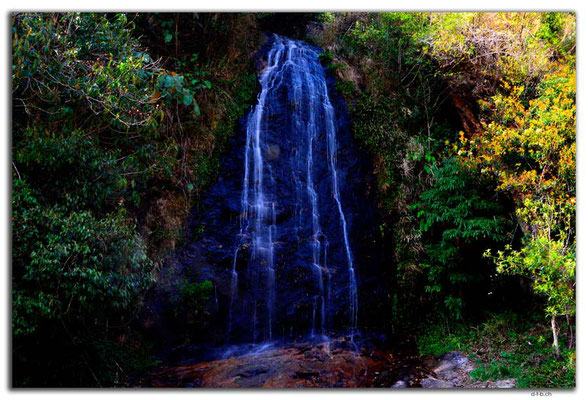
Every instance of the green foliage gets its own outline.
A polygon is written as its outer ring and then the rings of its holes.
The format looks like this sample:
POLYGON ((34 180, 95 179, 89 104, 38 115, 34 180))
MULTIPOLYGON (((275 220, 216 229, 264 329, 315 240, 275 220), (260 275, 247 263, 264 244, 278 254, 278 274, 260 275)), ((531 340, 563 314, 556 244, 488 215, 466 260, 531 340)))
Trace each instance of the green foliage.
POLYGON ((13 37, 13 91, 26 108, 35 106, 34 101, 43 103, 42 111, 46 113, 50 120, 81 111, 88 115, 97 114, 102 118, 91 119, 102 126, 111 125, 123 130, 139 126, 150 128, 155 126, 156 105, 148 101, 154 89, 149 83, 158 71, 157 65, 145 54, 139 51, 136 40, 131 36, 131 25, 124 14, 118 14, 110 19, 107 15, 90 13, 44 14, 25 14, 14 16, 13 37))
POLYGON ((467 344, 474 338, 475 331, 469 328, 465 325, 457 325, 452 327, 451 333, 447 332, 446 328, 441 325, 437 326, 433 325, 422 329, 417 338, 417 347, 420 355, 431 355, 438 356, 446 354, 453 351, 463 351, 467 348, 467 344))
POLYGON ((412 206, 416 209, 421 231, 425 236, 426 260, 421 266, 427 271, 428 283, 424 290, 436 297, 441 296, 446 309, 453 318, 462 318, 463 301, 461 294, 464 288, 479 280, 483 270, 480 266, 480 254, 468 257, 472 248, 476 248, 482 243, 498 243, 504 240, 508 223, 498 199, 492 199, 489 195, 488 184, 479 176, 464 167, 454 158, 444 159, 442 166, 431 165, 430 170, 434 180, 432 186, 421 194, 420 202, 412 206))
POLYGON ((19 173, 25 174, 30 182, 40 186, 49 181, 51 185, 43 188, 43 197, 47 201, 64 203, 70 207, 83 207, 104 210, 112 209, 122 199, 127 198, 136 205, 139 201, 136 189, 136 179, 127 178, 138 159, 131 157, 127 158, 122 162, 117 161, 121 152, 106 150, 98 146, 97 139, 81 131, 65 132, 67 131, 47 132, 36 129, 25 129, 17 139, 17 147, 14 153, 14 161, 19 167, 19 173))
POLYGON ((428 30, 428 20, 425 13, 388 12, 370 15, 367 23, 360 23, 358 20, 352 30, 345 38, 348 44, 356 51, 371 57, 376 57, 388 63, 388 67, 400 72, 407 67, 411 68, 416 64, 427 63, 426 59, 422 57, 421 49, 418 44, 419 38, 425 35, 428 30))
POLYGON ((533 290, 546 298, 545 313, 550 316, 565 315, 575 315, 575 309, 575 250, 566 251, 564 240, 550 240, 545 237, 537 237, 526 242, 520 251, 516 251, 507 246, 504 251, 498 251, 496 259, 497 269, 499 273, 517 274, 531 277, 533 281, 533 290))
POLYGON ((189 277, 174 278, 171 288, 172 293, 171 300, 175 317, 185 325, 185 329, 179 333, 179 337, 183 337, 187 340, 206 334, 209 325, 210 319, 209 301, 214 292, 214 285, 210 280, 198 281, 198 274, 194 274, 195 276, 189 277))
POLYGON ((202 314, 204 311, 204 306, 212 294, 213 290, 213 284, 209 279, 202 282, 184 282, 180 289, 180 298, 183 306, 191 310, 195 314, 202 314))
POLYGON ((165 18, 164 20, 160 21, 159 25, 163 28, 163 35, 164 41, 166 44, 171 42, 174 38, 177 40, 177 32, 174 32, 173 29, 174 23, 173 19, 171 19, 165 18))
POLYGON ((199 116, 201 112, 198 104, 195 99, 197 91, 205 89, 208 90, 212 88, 211 82, 205 79, 207 72, 199 68, 197 63, 199 54, 195 53, 190 57, 189 63, 178 59, 175 64, 178 69, 185 71, 181 76, 173 72, 169 73, 162 73, 158 76, 156 86, 157 91, 155 95, 162 98, 170 107, 175 102, 184 106, 192 106, 195 115, 199 116))
POLYGON ((467 244, 480 239, 488 239, 497 241, 502 238, 504 219, 495 217, 501 210, 500 204, 496 201, 488 200, 480 189, 482 180, 473 173, 461 166, 457 160, 449 158, 440 166, 432 165, 430 169, 434 182, 431 188, 421 194, 421 203, 415 205, 420 223, 420 230, 424 232, 431 230, 433 226, 440 227, 442 240, 446 242, 453 241, 461 241, 467 244))
MULTIPOLYGON (((422 213, 418 218, 410 205, 421 202, 421 193, 430 186, 432 164, 448 156, 447 146, 458 137, 447 112, 441 111, 447 98, 448 89, 441 79, 434 61, 430 57, 425 41, 431 30, 430 17, 425 13, 379 13, 358 15, 354 20, 349 14, 337 14, 327 32, 335 31, 335 37, 322 46, 333 49, 333 65, 345 60, 346 71, 336 71, 340 81, 336 86, 349 98, 354 135, 360 144, 373 157, 375 174, 377 178, 377 197, 386 219, 382 240, 389 241, 384 245, 393 250, 390 255, 396 268, 393 285, 399 286, 390 290, 403 298, 394 304, 407 303, 423 306, 422 296, 417 295, 425 285, 433 297, 441 296, 441 304, 454 315, 462 314, 463 301, 459 288, 472 282, 460 264, 464 261, 455 243, 460 235, 479 234, 483 229, 492 230, 492 218, 475 220, 472 215, 467 216, 472 223, 486 226, 474 226, 471 231, 460 232, 461 224, 451 228, 440 242, 438 232, 447 221, 440 222, 433 232, 427 234, 427 229, 419 229, 422 213), (456 269, 450 275, 448 266, 456 269), (427 284, 422 284, 423 274, 427 284)), ((404 319, 395 311, 389 318, 404 319)), ((475 182, 470 182, 471 191, 475 191, 475 182)), ((404 307, 414 317, 411 307, 404 307)), ((457 207, 453 202, 447 207, 457 207)))
POLYGON ((336 83, 336 88, 338 92, 342 93, 344 96, 348 97, 352 97, 355 91, 355 89, 353 85, 354 84, 348 81, 342 82, 337 81, 339 82, 336 83))
MULTIPOLYGON (((17 385, 68 385, 79 386, 121 384, 124 375, 140 367, 143 349, 132 341, 140 337, 132 324, 145 293, 154 283, 154 268, 176 242, 192 197, 213 179, 218 170, 218 160, 255 90, 255 75, 248 73, 238 52, 227 61, 227 53, 202 55, 196 47, 182 53, 177 21, 165 25, 168 34, 174 31, 173 38, 160 38, 163 43, 176 39, 174 56, 159 57, 157 43, 139 43, 142 32, 134 23, 144 24, 144 15, 85 13, 22 13, 12 16, 13 170, 13 322, 15 381, 17 385)), ((196 292, 190 292, 180 301, 197 302, 196 292)), ((238 16, 227 18, 232 23, 248 19, 238 16)), ((247 50, 247 35, 238 38, 247 50)), ((212 35, 220 35, 216 27, 210 30, 212 35)))
POLYGON ((398 160, 402 155, 402 149, 406 146, 407 136, 401 125, 403 116, 398 113, 394 103, 385 99, 376 102, 368 96, 362 96, 352 110, 352 117, 354 121, 353 129, 354 135, 365 149, 379 156, 383 165, 380 171, 379 182, 380 188, 386 190, 398 179, 398 174, 395 170, 398 160))
POLYGON ((320 53, 318 57, 321 64, 325 65, 329 65, 333 60, 333 53, 329 50, 323 51, 325 52, 320 53))
POLYGON ((574 52, 575 40, 575 29, 567 32, 569 28, 569 21, 575 19, 575 17, 573 13, 541 12, 541 24, 537 36, 541 39, 547 41, 555 50, 557 55, 561 57, 574 52))
POLYGON ((102 337, 88 337, 88 347, 91 351, 88 355, 89 362, 91 361, 93 369, 95 372, 97 381, 104 387, 123 387, 126 383, 126 375, 130 372, 134 374, 139 374, 147 372, 148 370, 161 365, 162 361, 154 357, 153 344, 145 338, 141 337, 141 342, 134 347, 121 344, 111 340, 107 340, 102 337))
POLYGON ((192 169, 194 173, 195 190, 198 195, 202 189, 208 187, 213 181, 217 175, 220 167, 220 157, 226 149, 230 138, 236 130, 238 119, 244 115, 247 109, 253 102, 257 79, 255 75, 251 73, 244 73, 238 77, 225 83, 233 95, 223 103, 224 111, 224 118, 218 122, 213 133, 216 145, 214 147, 213 152, 204 154, 196 148, 193 152, 193 156, 192 169))
POLYGON ((14 271, 13 294, 13 330, 15 335, 31 334, 43 320, 49 318, 60 321, 75 320, 79 322, 88 317, 88 324, 94 324, 96 318, 105 318, 109 315, 128 310, 138 294, 143 292, 151 281, 151 263, 146 255, 144 242, 135 233, 121 209, 117 214, 110 214, 98 219, 87 211, 71 212, 60 206, 47 207, 40 204, 34 191, 23 180, 14 180, 13 210, 14 248, 13 259, 18 268, 14 271))
POLYGON ((329 12, 320 12, 316 17, 316 21, 326 23, 333 22, 335 17, 334 17, 333 13, 329 12))
MULTIPOLYGON (((137 181, 152 179, 171 180, 177 164, 178 139, 173 136, 174 131, 160 129, 187 112, 195 117, 200 111, 195 97, 198 92, 212 88, 210 81, 203 79, 203 72, 197 69, 183 75, 164 69, 143 50, 133 35, 134 26, 123 13, 114 15, 91 13, 37 14, 26 13, 14 16, 13 37, 13 66, 12 70, 15 124, 24 126, 14 132, 18 141, 30 121, 36 120, 35 129, 22 139, 40 141, 46 136, 66 140, 72 135, 86 141, 85 147, 102 147, 101 151, 121 164, 118 168, 137 181)), ((37 162, 46 161, 37 157, 37 162)))
POLYGON ((194 112, 196 115, 200 115, 200 109, 197 103, 194 99, 194 91, 187 87, 186 85, 184 76, 167 74, 161 74, 158 78, 156 86, 162 97, 170 107, 172 105, 174 100, 178 103, 187 106, 193 106, 194 112))

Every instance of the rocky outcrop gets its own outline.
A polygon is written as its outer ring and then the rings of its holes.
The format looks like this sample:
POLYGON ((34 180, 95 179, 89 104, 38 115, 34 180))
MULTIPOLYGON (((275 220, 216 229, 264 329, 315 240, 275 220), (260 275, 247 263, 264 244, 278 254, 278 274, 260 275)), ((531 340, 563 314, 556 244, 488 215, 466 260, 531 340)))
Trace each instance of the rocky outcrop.
POLYGON ((355 343, 348 337, 339 337, 328 341, 291 343, 287 345, 236 345, 225 348, 224 358, 191 364, 160 368, 135 380, 128 386, 159 387, 197 387, 248 388, 288 388, 311 387, 319 388, 336 387, 390 387, 389 381, 396 379, 399 383, 396 388, 417 387, 419 379, 423 377, 423 373, 413 358, 407 357, 392 351, 370 350, 355 343))
MULTIPOLYGON (((512 388, 516 386, 516 379, 508 379, 496 381, 473 382, 468 374, 474 369, 474 364, 459 352, 452 352, 439 357, 428 356, 415 357, 399 348, 385 350, 373 348, 369 344, 355 343, 348 337, 338 337, 329 341, 307 342, 296 342, 288 344, 248 344, 227 346, 217 349, 216 355, 204 361, 192 362, 185 359, 176 365, 157 369, 132 381, 128 386, 159 387, 211 387, 234 388, 254 387, 275 388, 308 387, 382 387, 396 389, 418 388, 437 389, 480 388, 512 388)), ((186 354, 194 349, 184 348, 186 354)))

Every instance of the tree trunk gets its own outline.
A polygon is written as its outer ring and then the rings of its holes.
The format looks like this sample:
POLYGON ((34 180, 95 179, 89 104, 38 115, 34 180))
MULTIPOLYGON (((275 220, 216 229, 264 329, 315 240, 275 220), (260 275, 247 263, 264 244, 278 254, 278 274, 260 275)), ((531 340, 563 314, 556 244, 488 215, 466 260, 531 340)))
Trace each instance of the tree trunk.
POLYGON ((575 342, 574 344, 575 337, 574 339, 574 333, 570 322, 570 318, 569 314, 566 314, 566 318, 569 332, 568 349, 571 350, 574 346, 575 342))
POLYGON ((556 321, 556 316, 552 315, 551 321, 551 325, 553 336, 553 344, 555 348, 557 358, 561 357, 559 346, 557 330, 556 321))

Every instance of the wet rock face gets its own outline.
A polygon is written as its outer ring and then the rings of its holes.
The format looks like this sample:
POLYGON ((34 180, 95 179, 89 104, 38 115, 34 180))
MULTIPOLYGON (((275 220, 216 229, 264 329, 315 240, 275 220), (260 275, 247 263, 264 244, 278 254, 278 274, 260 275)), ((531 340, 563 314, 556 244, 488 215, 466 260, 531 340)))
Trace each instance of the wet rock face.
POLYGON ((232 388, 255 387, 278 388, 303 387, 376 387, 398 389, 421 388, 432 389, 479 388, 515 388, 517 383, 515 379, 506 379, 498 381, 473 382, 469 374, 474 368, 474 363, 459 352, 453 352, 440 356, 416 356, 410 348, 397 347, 393 348, 380 347, 382 343, 371 343, 369 339, 350 342, 350 337, 331 337, 328 341, 323 338, 317 340, 284 343, 238 344, 209 349, 209 356, 190 360, 189 354, 197 355, 201 349, 183 348, 182 353, 189 358, 174 361, 163 367, 158 367, 125 383, 129 386, 164 387, 213 387, 232 388))
POLYGON ((371 349, 369 343, 360 343, 350 349, 348 338, 340 337, 329 341, 303 342, 276 345, 270 344, 250 344, 232 345, 219 359, 214 357, 210 360, 158 368, 128 383, 129 386, 166 387, 213 387, 234 388, 255 387, 278 388, 303 387, 377 387, 397 389, 419 388, 432 389, 475 388, 511 388, 516 386, 516 380, 510 379, 498 381, 472 382, 469 376, 474 364, 457 351, 438 357, 429 356, 417 357, 400 349, 371 349))
POLYGON ((183 270, 183 275, 212 280, 216 294, 208 310, 212 314, 211 341, 219 343, 271 340, 350 329, 355 311, 361 325, 363 307, 368 307, 368 301, 379 301, 370 294, 379 264, 367 259, 374 253, 375 217, 373 203, 367 196, 368 160, 359 156, 350 131, 348 114, 343 99, 335 91, 335 83, 318 61, 320 50, 307 44, 273 36, 267 41, 260 55, 265 72, 274 67, 276 76, 264 82, 261 76, 259 102, 263 102, 262 112, 254 107, 241 121, 240 129, 232 141, 229 152, 222 162, 219 179, 203 197, 202 206, 193 212, 189 224, 189 237, 195 237, 172 258, 176 269, 183 270), (354 280, 359 298, 354 307, 351 284, 354 280), (276 50, 276 40, 282 40, 283 49, 276 50), (350 273, 350 254, 355 274, 350 273))
POLYGON ((266 153, 266 160, 271 161, 273 161, 280 157, 281 152, 280 147, 276 144, 272 144, 267 146, 266 153))

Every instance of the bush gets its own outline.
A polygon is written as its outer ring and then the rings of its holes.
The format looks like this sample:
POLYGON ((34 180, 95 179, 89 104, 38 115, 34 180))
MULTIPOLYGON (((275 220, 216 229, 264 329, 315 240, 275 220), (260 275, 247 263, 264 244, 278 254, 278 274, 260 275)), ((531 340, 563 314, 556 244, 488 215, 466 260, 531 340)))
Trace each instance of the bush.
POLYGON ((424 290, 443 302, 445 310, 453 318, 462 319, 465 304, 470 303, 473 309, 477 302, 465 293, 471 292, 468 288, 475 284, 477 291, 483 290, 483 282, 491 272, 490 266, 483 267, 482 247, 491 243, 500 243, 506 239, 507 228, 510 224, 503 206, 498 198, 493 199, 491 195, 491 185, 480 176, 469 170, 453 158, 448 158, 439 167, 434 164, 430 167, 433 183, 430 188, 421 194, 421 201, 413 206, 417 211, 417 215, 426 248, 426 259, 421 265, 427 274, 428 284, 424 290))
POLYGON ((132 304, 151 282, 151 261, 147 258, 144 242, 137 236, 123 211, 97 219, 88 211, 69 211, 61 206, 43 207, 36 197, 36 193, 23 180, 15 180, 13 197, 14 269, 13 300, 13 328, 15 336, 33 333, 43 319, 53 319, 66 323, 95 325, 130 309, 132 304))

